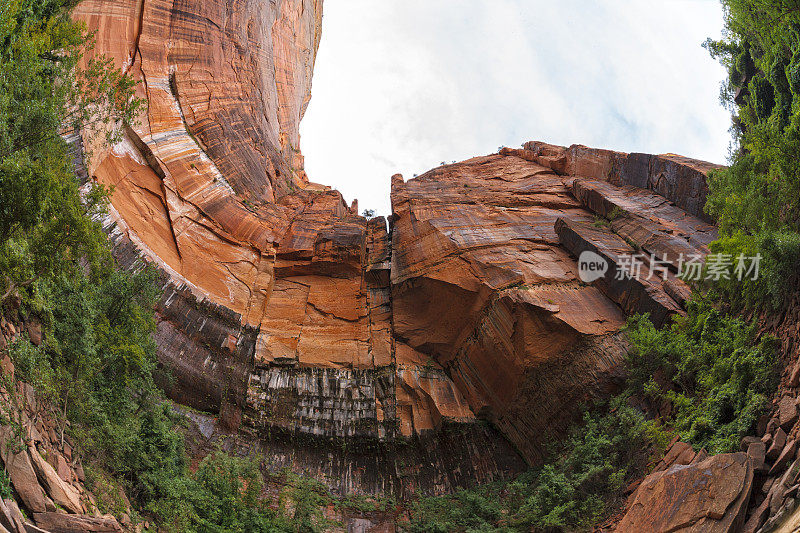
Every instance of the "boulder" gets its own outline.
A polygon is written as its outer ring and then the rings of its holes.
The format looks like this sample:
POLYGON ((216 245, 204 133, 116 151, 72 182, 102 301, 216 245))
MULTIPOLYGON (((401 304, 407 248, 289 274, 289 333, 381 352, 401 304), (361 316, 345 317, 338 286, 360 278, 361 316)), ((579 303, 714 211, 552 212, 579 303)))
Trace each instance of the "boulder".
POLYGON ((32 461, 33 466, 42 485, 54 502, 73 513, 78 514, 83 513, 83 509, 80 499, 80 493, 73 487, 61 479, 54 468, 46 461, 41 456, 34 446, 29 446, 28 450, 32 461))
POLYGON ((771 468, 768 475, 773 476, 778 474, 784 470, 790 461, 794 459, 797 448, 797 440, 792 440, 786 444, 771 468))
MULTIPOLYGON (((12 380, 14 379, 14 372, 15 370, 14 365, 9 356, 8 353, 4 353, 0 359, 0 368, 5 376, 12 380)), ((2 350, 1 346, 0 350, 2 350)))
POLYGON ((24 524, 24 519, 15 501, 11 498, 0 500, 0 525, 12 533, 25 533, 24 524))
POLYGON ((770 417, 768 413, 763 413, 759 418, 756 423, 756 435, 761 436, 765 435, 767 426, 769 422, 770 417))
POLYGON ((787 437, 783 429, 779 427, 775 431, 770 445, 766 453, 767 460, 774 461, 781 453, 786 445, 787 437))
POLYGON ((783 396, 778 405, 778 422, 780 427, 786 431, 789 431, 798 418, 798 414, 795 397, 787 396, 783 396))
POLYGON ((778 512, 784 504, 787 498, 787 495, 791 488, 798 483, 798 476, 800 476, 800 459, 796 459, 786 471, 780 477, 775 479, 770 488, 769 493, 771 497, 770 508, 771 520, 773 520, 778 512))
POLYGON ((34 521, 38 527, 52 533, 122 533, 123 529, 114 517, 96 517, 85 515, 70 515, 50 512, 48 513, 34 513, 34 521))
POLYGON ((24 444, 21 443, 11 427, 3 425, 0 429, 0 456, 14 488, 26 508, 34 512, 43 512, 53 507, 40 485, 30 457, 24 444))
POLYGON ((33 345, 37 346, 41 345, 42 340, 42 326, 41 322, 38 318, 32 317, 26 324, 26 330, 28 334, 30 340, 33 345))
POLYGON ((769 420, 765 429, 766 433, 774 433, 774 432, 779 426, 778 419, 774 417, 769 420))
POLYGON ((649 475, 636 491, 634 500, 616 529, 618 533, 639 533, 643 532, 664 533, 679 531, 713 533, 734 533, 743 525, 753 483, 753 471, 750 461, 744 452, 713 456, 693 465, 675 465, 664 471, 649 475))
POLYGON ((368 533, 373 529, 374 524, 371 520, 360 518, 353 518, 347 521, 347 533, 368 533))
POLYGON ((64 457, 56 452, 52 452, 55 456, 55 464, 54 466, 58 475, 63 481, 67 483, 71 483, 74 477, 72 470, 64 457))
POLYGON ((800 364, 795 364, 792 368, 788 383, 788 386, 793 387, 797 387, 800 383, 800 364))
POLYGON ((13 520, 13 526, 10 531, 18 531, 21 533, 26 533, 27 528, 26 525, 26 520, 17 503, 13 498, 8 498, 3 501, 10 512, 13 520))
POLYGON ((741 439, 740 444, 740 451, 748 451, 750 444, 757 442, 762 442, 761 438, 754 436, 746 436, 741 439))
POLYGON ((684 442, 678 441, 671 446, 665 454, 663 458, 653 471, 661 471, 665 470, 674 464, 684 465, 689 464, 692 462, 696 455, 691 445, 684 442))
POLYGON ((741 533, 755 533, 764 523, 769 515, 770 507, 771 495, 768 495, 763 501, 751 514, 747 521, 742 528, 741 533))
POLYGON ((766 447, 764 443, 760 441, 750 443, 747 449, 747 454, 752 461, 755 472, 762 472, 766 471, 766 447))

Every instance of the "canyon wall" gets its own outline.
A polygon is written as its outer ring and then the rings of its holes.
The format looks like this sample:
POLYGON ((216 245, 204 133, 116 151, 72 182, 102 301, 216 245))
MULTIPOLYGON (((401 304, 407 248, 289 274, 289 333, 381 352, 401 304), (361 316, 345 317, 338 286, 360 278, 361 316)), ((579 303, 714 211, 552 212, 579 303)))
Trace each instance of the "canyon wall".
POLYGON ((101 150, 87 135, 82 141, 87 180, 113 187, 110 210, 103 222, 121 266, 133 269, 150 262, 158 269, 164 293, 158 306, 158 360, 171 375, 161 383, 174 401, 209 414, 191 412, 200 440, 223 443, 244 453, 260 455, 266 468, 307 470, 342 492, 444 493, 460 486, 508 477, 543 458, 547 441, 563 433, 581 402, 609 394, 617 386, 626 344, 620 330, 629 314, 649 311, 657 322, 681 311, 690 289, 677 278, 677 253, 704 255, 717 232, 701 209, 706 195, 705 174, 713 165, 671 155, 655 156, 535 143, 435 169, 413 180, 392 177, 392 216, 367 220, 346 204, 338 192, 307 180, 299 147, 298 126, 309 100, 313 67, 321 32, 322 0, 83 0, 74 13, 97 33, 98 48, 139 82, 137 93, 149 105, 116 146, 101 150), (615 280, 624 256, 642 251, 673 257, 663 276, 615 280), (576 257, 589 249, 610 263, 609 275, 593 284, 580 281, 576 257))

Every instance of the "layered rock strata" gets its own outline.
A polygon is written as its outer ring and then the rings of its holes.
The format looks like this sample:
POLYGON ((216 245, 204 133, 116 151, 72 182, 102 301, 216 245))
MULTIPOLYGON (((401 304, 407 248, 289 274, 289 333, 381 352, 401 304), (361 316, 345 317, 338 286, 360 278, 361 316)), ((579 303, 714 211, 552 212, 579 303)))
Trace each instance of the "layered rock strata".
POLYGON ((646 251, 704 255, 716 232, 700 209, 706 195, 705 174, 713 166, 675 156, 651 156, 531 143, 523 148, 441 167, 410 181, 392 177, 392 217, 366 220, 335 191, 307 180, 299 151, 298 125, 307 104, 322 15, 321 0, 141 1, 83 0, 74 13, 98 34, 98 47, 139 82, 138 93, 149 106, 113 148, 85 150, 87 180, 113 187, 110 212, 103 222, 123 268, 155 264, 163 287, 156 338, 160 363, 172 376, 162 384, 175 401, 219 416, 198 434, 210 440, 233 436, 237 449, 261 455, 271 468, 290 467, 315 473, 342 491, 448 491, 461 485, 507 477, 543 457, 547 441, 563 432, 579 404, 612 391, 627 344, 619 332, 627 314, 648 311, 661 322, 679 311, 688 294, 672 263, 667 281, 636 288, 581 282, 575 257, 585 248, 601 250, 612 264, 633 245, 646 251))

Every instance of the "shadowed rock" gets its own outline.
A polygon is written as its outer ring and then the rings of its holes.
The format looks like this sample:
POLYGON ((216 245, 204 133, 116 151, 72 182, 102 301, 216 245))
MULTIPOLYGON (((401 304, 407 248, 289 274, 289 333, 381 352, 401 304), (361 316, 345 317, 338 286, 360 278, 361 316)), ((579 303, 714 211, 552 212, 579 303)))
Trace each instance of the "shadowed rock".
POLYGON ((743 525, 753 483, 753 469, 746 454, 740 453, 715 455, 699 462, 687 465, 676 464, 665 471, 652 474, 641 483, 626 514, 615 530, 619 533, 637 533, 645 531, 656 533, 663 533, 679 531, 713 533, 729 533, 737 531, 743 525))
POLYGON ((606 228, 560 218, 556 223, 556 230, 562 243, 576 258, 585 252, 592 252, 603 258, 609 266, 608 270, 592 284, 622 308, 627 314, 640 314, 649 313, 651 321, 658 327, 662 326, 672 314, 682 312, 678 303, 670 297, 664 287, 663 272, 652 272, 643 258, 634 259, 640 263, 635 267, 632 259, 639 253, 619 236, 606 228))

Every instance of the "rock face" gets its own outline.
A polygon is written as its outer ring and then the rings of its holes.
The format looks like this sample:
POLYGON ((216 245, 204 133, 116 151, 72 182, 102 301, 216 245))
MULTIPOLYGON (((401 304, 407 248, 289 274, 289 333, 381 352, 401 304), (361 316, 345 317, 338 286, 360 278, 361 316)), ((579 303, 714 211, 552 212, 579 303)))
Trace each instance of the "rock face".
POLYGON ((561 215, 588 222, 592 217, 572 195, 559 177, 545 168, 513 156, 496 155, 440 168, 406 183, 393 179, 392 292, 394 332, 413 350, 427 354, 444 367, 465 396, 474 413, 495 423, 530 462, 539 459, 543 452, 541 446, 569 422, 563 408, 602 392, 624 352, 624 343, 617 333, 624 321, 624 313, 596 288, 579 282, 575 260, 560 246, 554 223, 561 215))
POLYGON ((34 514, 34 520, 39 528, 41 528, 51 533, 122 533, 123 530, 117 521, 112 518, 100 518, 82 515, 83 516, 61 514, 63 513, 40 513, 34 514))
MULTIPOLYGON (((183 169, 186 175, 174 176, 178 195, 191 202, 181 190, 196 193, 205 188, 211 167, 217 167, 228 184, 242 197, 272 201, 294 186, 300 186, 307 182, 302 170, 302 158, 299 154, 299 122, 308 104, 314 62, 321 35, 322 0, 281 0, 274 2, 259 0, 237 0, 233 2, 205 2, 194 0, 85 0, 75 10, 75 16, 86 21, 90 30, 97 30, 99 49, 113 57, 127 71, 142 81, 139 94, 147 98, 150 110, 135 135, 150 144, 156 155, 166 166, 195 162, 199 179, 192 180, 192 168, 183 169)), ((178 174, 174 165, 170 174, 178 174)))
MULTIPOLYGON (((219 415, 219 421, 199 423, 198 433, 211 440, 224 431, 237 435, 240 445, 260 453, 271 468, 289 466, 328 477, 339 490, 444 492, 460 485, 506 477, 543 457, 545 443, 565 430, 579 403, 611 392, 626 346, 619 331, 628 313, 648 311, 660 323, 679 311, 689 293, 671 262, 662 281, 616 286, 609 277, 592 284, 580 281, 576 256, 586 249, 598 250, 613 264, 634 246, 651 253, 704 255, 716 231, 702 213, 708 164, 672 156, 653 156, 529 143, 523 148, 441 167, 413 180, 392 177, 392 217, 365 220, 336 191, 307 181, 299 149, 298 124, 307 105, 322 16, 322 0, 232 0, 226 3, 195 0, 83 0, 74 13, 98 34, 98 48, 140 82, 138 92, 149 106, 112 149, 84 150, 87 180, 114 187, 110 212, 103 222, 123 268, 139 268, 145 261, 158 267, 163 285, 156 338, 160 362, 175 378, 163 384, 174 401, 219 415)), ((87 134, 81 141, 84 149, 94 144, 87 134)))
POLYGON ((582 145, 574 145, 568 148, 533 141, 525 144, 521 151, 521 156, 544 165, 561 175, 566 175, 606 180, 616 186, 630 186, 653 191, 683 210, 692 215, 711 221, 703 212, 708 192, 708 187, 705 178, 708 172, 722 166, 673 154, 654 155, 637 153, 625 153, 608 150, 588 148, 582 145))
POLYGON ((727 533, 739 531, 744 522, 753 482, 753 468, 746 454, 741 452, 733 454, 721 454, 689 465, 675 464, 665 471, 653 473, 643 481, 635 493, 633 503, 616 529, 618 533, 649 531, 655 533, 664 533, 677 531, 719 533, 727 533))

